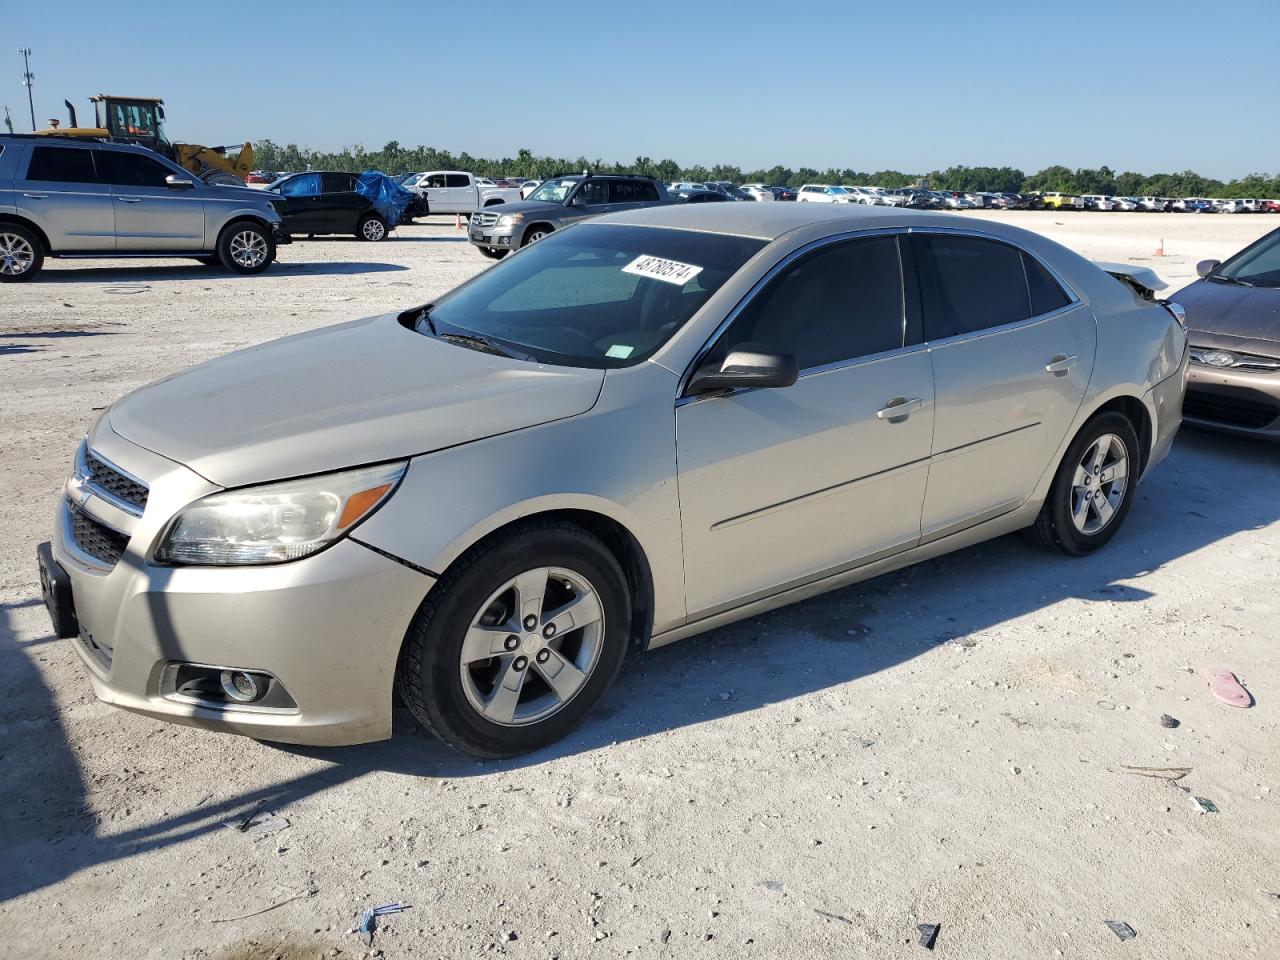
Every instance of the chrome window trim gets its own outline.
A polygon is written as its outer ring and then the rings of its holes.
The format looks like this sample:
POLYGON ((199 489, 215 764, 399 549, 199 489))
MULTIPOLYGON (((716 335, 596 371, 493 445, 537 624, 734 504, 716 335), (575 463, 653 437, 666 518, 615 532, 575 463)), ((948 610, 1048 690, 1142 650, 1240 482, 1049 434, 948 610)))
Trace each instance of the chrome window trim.
POLYGON ((89 450, 87 441, 83 441, 77 450, 75 465, 75 478, 83 488, 125 513, 136 518, 142 518, 144 510, 135 504, 118 497, 97 483, 93 478, 86 460, 91 457, 122 476, 149 491, 149 484, 114 463, 95 451, 89 450))

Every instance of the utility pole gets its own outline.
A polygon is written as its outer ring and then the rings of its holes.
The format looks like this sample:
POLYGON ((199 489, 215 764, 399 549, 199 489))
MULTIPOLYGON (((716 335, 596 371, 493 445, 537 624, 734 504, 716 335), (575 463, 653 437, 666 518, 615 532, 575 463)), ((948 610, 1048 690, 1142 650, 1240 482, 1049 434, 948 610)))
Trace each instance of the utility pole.
POLYGON ((32 90, 34 77, 29 68, 29 58, 32 52, 31 48, 19 48, 18 53, 22 55, 24 59, 24 65, 23 84, 28 88, 28 94, 32 131, 34 132, 36 128, 33 100, 33 94, 32 90))

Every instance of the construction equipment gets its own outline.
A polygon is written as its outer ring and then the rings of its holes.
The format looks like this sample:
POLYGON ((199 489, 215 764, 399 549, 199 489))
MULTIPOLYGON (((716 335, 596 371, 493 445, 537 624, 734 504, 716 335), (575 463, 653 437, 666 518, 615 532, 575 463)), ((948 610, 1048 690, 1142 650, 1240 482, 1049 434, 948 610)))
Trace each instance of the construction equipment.
POLYGON ((139 144, 161 154, 205 180, 211 182, 243 182, 252 167, 253 150, 250 143, 244 143, 235 156, 227 146, 211 146, 169 141, 164 129, 165 115, 162 99, 146 97, 126 97, 100 94, 89 98, 95 107, 96 127, 82 127, 78 125, 75 107, 68 101, 64 101, 69 113, 70 127, 61 127, 54 120, 51 127, 36 132, 42 135, 84 137, 139 144))

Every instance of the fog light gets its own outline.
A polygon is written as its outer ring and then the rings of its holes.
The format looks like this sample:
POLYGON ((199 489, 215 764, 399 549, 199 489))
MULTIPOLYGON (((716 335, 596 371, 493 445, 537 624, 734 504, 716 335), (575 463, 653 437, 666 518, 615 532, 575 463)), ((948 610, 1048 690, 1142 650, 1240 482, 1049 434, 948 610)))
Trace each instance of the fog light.
POLYGON ((267 693, 267 685, 266 678, 242 671, 222 671, 220 677, 223 691, 229 699, 243 703, 251 703, 261 699, 267 693))

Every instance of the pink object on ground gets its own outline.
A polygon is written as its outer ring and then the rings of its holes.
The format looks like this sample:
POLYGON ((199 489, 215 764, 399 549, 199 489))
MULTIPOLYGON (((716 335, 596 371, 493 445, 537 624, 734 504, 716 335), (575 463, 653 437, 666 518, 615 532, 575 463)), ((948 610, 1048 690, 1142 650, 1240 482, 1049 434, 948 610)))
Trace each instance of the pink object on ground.
POLYGON ((1212 692, 1217 698, 1230 705, 1243 708, 1252 707, 1253 699, 1249 692, 1242 686, 1232 672, 1224 670, 1214 670, 1206 669, 1202 672, 1207 681, 1212 692))

